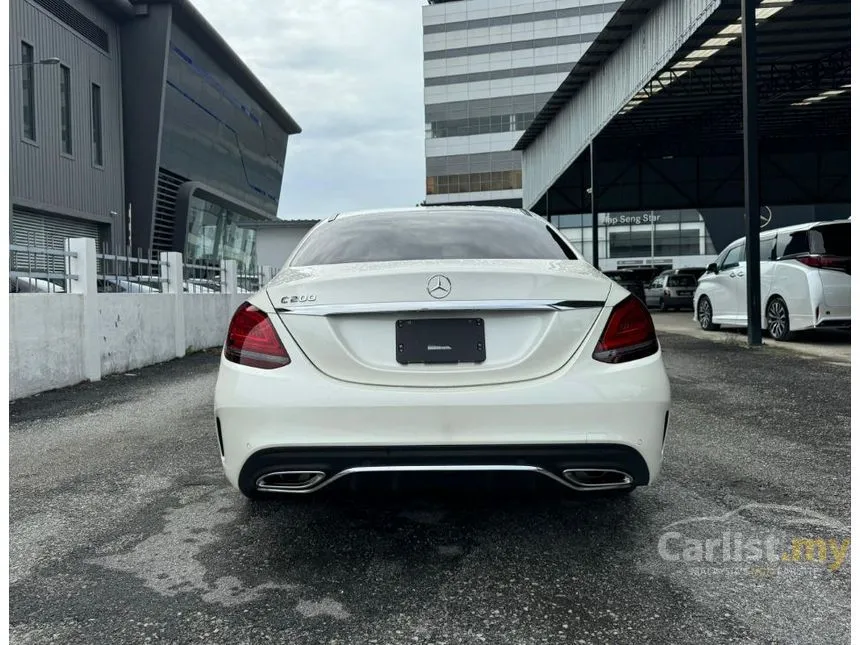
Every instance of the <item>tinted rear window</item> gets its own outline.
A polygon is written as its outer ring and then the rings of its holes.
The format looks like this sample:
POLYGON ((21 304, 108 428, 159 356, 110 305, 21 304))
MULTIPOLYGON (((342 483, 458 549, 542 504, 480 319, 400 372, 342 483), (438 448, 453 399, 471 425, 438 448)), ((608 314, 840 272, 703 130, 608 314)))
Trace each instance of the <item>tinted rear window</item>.
POLYGON ((530 216, 492 213, 403 213, 392 213, 353 216, 336 219, 312 233, 302 245, 291 263, 292 267, 345 263, 447 259, 576 259, 570 249, 545 225, 530 216))
POLYGON ((850 223, 842 223, 815 227, 809 231, 809 235, 810 249, 812 253, 825 254, 850 257, 850 223))
POLYGON ((695 277, 690 275, 677 275, 668 277, 668 287, 682 287, 693 286, 693 287, 697 285, 697 281, 695 277))

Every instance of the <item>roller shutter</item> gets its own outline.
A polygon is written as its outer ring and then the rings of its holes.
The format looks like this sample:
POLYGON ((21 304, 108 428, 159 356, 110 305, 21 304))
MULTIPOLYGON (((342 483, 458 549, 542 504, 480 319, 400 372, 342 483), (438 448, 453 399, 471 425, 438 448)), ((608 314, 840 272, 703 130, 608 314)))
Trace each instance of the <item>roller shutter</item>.
MULTIPOLYGON (((95 239, 97 251, 101 251, 101 227, 98 223, 53 215, 48 215, 13 209, 10 234, 11 244, 40 248, 64 250, 66 238, 87 237, 95 239)), ((65 260, 60 256, 47 257, 34 251, 28 255, 26 252, 13 252, 10 257, 12 270, 46 271, 49 267, 51 271, 64 272, 65 260)))

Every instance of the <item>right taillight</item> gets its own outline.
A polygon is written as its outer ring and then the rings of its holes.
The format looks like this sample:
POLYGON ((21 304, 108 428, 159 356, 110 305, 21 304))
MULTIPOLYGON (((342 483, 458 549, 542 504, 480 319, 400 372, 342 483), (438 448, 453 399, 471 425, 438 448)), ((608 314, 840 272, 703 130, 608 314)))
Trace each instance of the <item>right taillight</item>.
POLYGON ((243 365, 264 369, 273 369, 290 364, 290 358, 267 314, 246 301, 237 310, 233 316, 229 327, 224 349, 224 355, 227 360, 243 365))
POLYGON ((645 357, 656 353, 659 347, 652 319, 645 305, 637 298, 629 296, 614 307, 598 343, 593 353, 593 358, 600 362, 617 364, 645 357))

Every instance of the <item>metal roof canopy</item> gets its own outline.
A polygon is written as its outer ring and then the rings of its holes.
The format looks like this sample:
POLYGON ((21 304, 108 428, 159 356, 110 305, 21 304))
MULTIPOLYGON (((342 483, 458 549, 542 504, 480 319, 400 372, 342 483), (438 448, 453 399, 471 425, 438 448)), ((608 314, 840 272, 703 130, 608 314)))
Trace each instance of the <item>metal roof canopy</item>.
MULTIPOLYGON (((739 207, 744 205, 743 109, 740 18, 741 0, 698 0, 701 16, 686 15, 686 25, 696 26, 689 36, 668 33, 668 9, 679 12, 689 8, 673 0, 627 0, 514 147, 523 151, 524 205, 544 215, 592 211, 589 142, 595 149, 594 181, 599 211, 739 207), (613 59, 642 51, 642 57, 659 61, 661 44, 668 62, 655 68, 630 98, 629 92, 609 108, 594 137, 567 137, 568 150, 558 134, 578 130, 577 119, 588 119, 591 115, 564 109, 588 92, 607 97, 619 96, 619 86, 631 80, 613 77, 607 71, 624 72, 613 59)), ((757 74, 761 204, 772 205, 850 203, 850 0, 762 0, 757 7, 757 74)))

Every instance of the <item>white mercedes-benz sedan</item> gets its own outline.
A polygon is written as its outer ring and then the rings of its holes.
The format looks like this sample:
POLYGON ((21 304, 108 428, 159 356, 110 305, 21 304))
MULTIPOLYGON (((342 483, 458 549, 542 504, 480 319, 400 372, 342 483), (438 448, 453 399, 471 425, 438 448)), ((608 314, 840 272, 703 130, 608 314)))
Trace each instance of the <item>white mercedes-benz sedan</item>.
POLYGON ((238 308, 230 323, 215 391, 215 417, 221 457, 228 480, 248 497, 271 493, 313 493, 337 481, 369 473, 404 472, 515 471, 581 491, 628 491, 654 481, 660 471, 670 403, 670 390, 652 320, 645 304, 591 266, 554 227, 528 210, 482 207, 428 207, 341 214, 316 225, 299 244, 277 276, 238 308))

